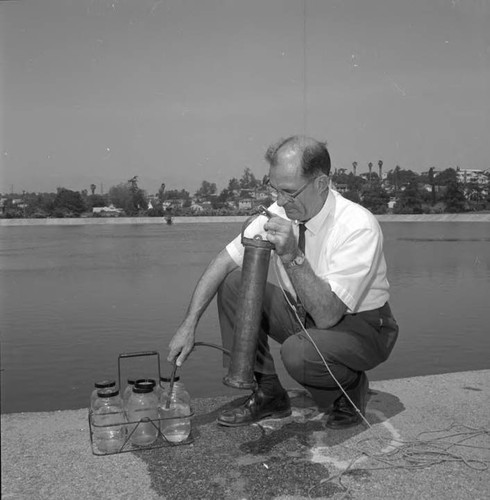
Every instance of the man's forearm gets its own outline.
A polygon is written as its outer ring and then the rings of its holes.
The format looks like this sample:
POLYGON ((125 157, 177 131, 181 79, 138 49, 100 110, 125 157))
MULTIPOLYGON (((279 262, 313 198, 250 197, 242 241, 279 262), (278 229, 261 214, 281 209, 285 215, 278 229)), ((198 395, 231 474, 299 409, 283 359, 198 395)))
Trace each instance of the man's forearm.
POLYGON ((318 328, 324 329, 335 325, 345 313, 346 307, 340 299, 335 294, 328 283, 320 279, 313 271, 307 259, 299 266, 286 268, 289 277, 305 309, 310 315, 318 328))
POLYGON ((231 258, 225 248, 218 255, 208 266, 199 280, 193 293, 184 321, 184 323, 193 328, 197 326, 200 318, 217 292, 220 285, 228 273, 237 266, 231 258))

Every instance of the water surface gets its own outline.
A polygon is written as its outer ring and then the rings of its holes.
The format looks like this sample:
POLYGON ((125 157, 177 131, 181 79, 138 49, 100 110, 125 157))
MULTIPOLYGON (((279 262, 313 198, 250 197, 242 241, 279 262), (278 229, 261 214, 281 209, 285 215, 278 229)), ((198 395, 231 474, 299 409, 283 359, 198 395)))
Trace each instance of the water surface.
MULTIPOLYGON (((39 411, 86 407, 94 380, 118 377, 117 357, 119 353, 156 350, 162 355, 162 371, 169 371, 165 360, 168 343, 183 317, 195 284, 208 262, 241 228, 240 222, 172 225, 109 225, 0 227, 1 269, 0 301, 2 412, 39 411)), ((405 223, 382 222, 392 297, 390 301, 401 330, 399 340, 390 360, 369 373, 371 380, 490 368, 490 337, 487 319, 490 302, 490 223, 429 222, 405 223)), ((242 393, 222 385, 221 353, 214 349, 199 347, 181 370, 182 378, 193 397, 242 393)), ((202 317, 197 340, 218 343, 220 338, 215 303, 202 317)), ((155 357, 122 361, 122 375, 156 373, 155 357)), ((277 369, 286 386, 297 386, 284 372, 277 356, 277 369)))

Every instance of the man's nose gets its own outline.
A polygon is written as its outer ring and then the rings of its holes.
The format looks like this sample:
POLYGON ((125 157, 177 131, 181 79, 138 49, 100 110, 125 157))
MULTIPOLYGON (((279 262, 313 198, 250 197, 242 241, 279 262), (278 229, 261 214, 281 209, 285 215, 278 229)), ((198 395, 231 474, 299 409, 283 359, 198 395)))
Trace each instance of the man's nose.
POLYGON ((278 206, 282 207, 287 204, 290 200, 285 196, 281 193, 279 192, 277 195, 277 199, 276 201, 278 206))

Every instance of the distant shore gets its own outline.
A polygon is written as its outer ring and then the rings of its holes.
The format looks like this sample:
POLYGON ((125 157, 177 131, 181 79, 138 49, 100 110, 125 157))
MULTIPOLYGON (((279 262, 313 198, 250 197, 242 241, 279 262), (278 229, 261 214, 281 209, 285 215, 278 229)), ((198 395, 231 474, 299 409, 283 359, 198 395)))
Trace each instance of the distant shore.
MULTIPOLYGON (((0 227, 19 226, 86 225, 127 224, 155 224, 166 225, 167 221, 162 217, 118 217, 108 218, 58 218, 36 219, 0 219, 0 227)), ((377 219, 381 222, 490 222, 490 213, 460 213, 456 214, 422 214, 418 215, 406 214, 394 214, 376 215, 377 219)), ((177 216, 172 218, 173 224, 198 223, 236 223, 244 222, 248 216, 211 216, 181 217, 177 216)))

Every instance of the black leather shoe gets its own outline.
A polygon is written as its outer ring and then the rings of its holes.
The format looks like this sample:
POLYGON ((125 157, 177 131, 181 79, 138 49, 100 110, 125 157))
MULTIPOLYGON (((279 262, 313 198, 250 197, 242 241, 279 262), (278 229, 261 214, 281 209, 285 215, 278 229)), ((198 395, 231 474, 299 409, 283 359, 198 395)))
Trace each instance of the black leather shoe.
POLYGON ((286 391, 271 396, 265 395, 259 387, 249 398, 244 404, 239 407, 223 411, 217 420, 218 424, 225 426, 233 427, 249 425, 267 417, 270 418, 283 418, 291 415, 291 408, 289 398, 286 391))
MULTIPOLYGON (((361 416, 347 399, 343 393, 334 403, 332 412, 327 419, 326 426, 333 429, 343 429, 352 427, 362 423, 363 420, 361 416)), ((368 385, 368 380, 365 372, 362 371, 352 388, 347 388, 346 392, 361 414, 365 417, 365 412, 367 403, 368 385)))

